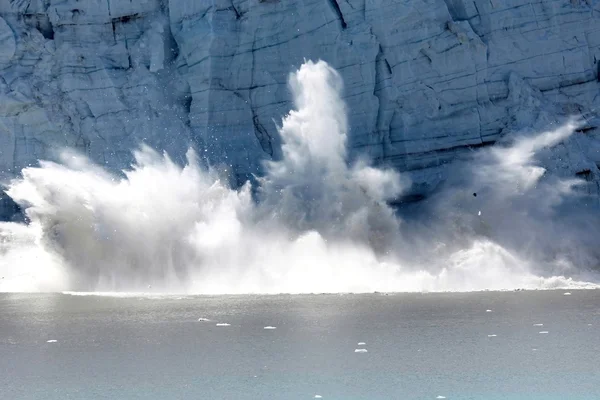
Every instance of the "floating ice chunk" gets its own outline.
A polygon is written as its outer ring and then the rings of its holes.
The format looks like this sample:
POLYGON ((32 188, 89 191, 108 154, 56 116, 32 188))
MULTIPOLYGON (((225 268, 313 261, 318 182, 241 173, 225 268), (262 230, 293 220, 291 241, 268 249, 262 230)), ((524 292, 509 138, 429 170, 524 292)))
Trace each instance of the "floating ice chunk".
POLYGON ((562 295, 568 296, 572 294, 570 292, 566 292, 562 295))
POLYGON ((57 340, 51 339, 53 340, 47 340, 47 343, 57 343, 57 340))
POLYGON ((447 399, 445 398, 447 397, 443 396, 440 395, 435 398, 437 399, 447 399))
POLYGON ((202 322, 206 322, 210 321, 210 319, 201 317, 202 318, 198 318, 198 321, 202 322))
POLYGON ((487 309, 486 312, 487 313, 489 313, 493 311, 491 309, 487 309))
POLYGON ((490 334, 486 336, 490 337, 497 337, 497 335, 495 334, 490 334))
POLYGON ((277 328, 274 326, 265 326, 264 329, 267 330, 273 330, 277 328))
POLYGON ((367 344, 364 342, 360 342, 356 345, 361 346, 363 346, 367 344))
POLYGON ((478 216, 481 216, 481 211, 478 211, 478 216))
POLYGON ((317 394, 313 397, 315 398, 319 398, 318 399, 322 398, 322 396, 317 394))
POLYGON ((539 334, 547 334, 550 332, 546 331, 540 331, 539 334))
POLYGON ((358 353, 366 353, 368 352, 367 349, 361 348, 359 349, 355 349, 355 351, 353 352, 358 353))
POLYGON ((216 326, 221 327, 231 326, 229 325, 231 324, 226 323, 217 323, 216 326))
POLYGON ((537 324, 533 324, 533 326, 542 326, 545 324, 541 323, 535 323, 537 324))

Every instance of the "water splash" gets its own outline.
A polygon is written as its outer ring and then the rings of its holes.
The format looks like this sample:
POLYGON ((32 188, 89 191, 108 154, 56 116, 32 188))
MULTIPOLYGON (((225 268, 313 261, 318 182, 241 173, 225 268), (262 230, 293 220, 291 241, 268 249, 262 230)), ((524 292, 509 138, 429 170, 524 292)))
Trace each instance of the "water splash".
MULTIPOLYGON (((26 168, 10 185, 6 193, 25 209, 29 224, 0 223, 0 291, 63 291, 227 293, 280 293, 430 291, 528 288, 583 287, 593 285, 552 274, 550 267, 544 276, 536 271, 551 241, 537 241, 532 246, 538 251, 528 251, 510 238, 511 229, 501 219, 522 217, 524 205, 537 204, 542 211, 517 227, 532 235, 540 232, 552 211, 572 193, 573 182, 560 180, 542 184, 543 170, 534 164, 533 156, 540 148, 551 146, 570 134, 571 125, 480 154, 472 162, 481 167, 476 173, 462 171, 462 182, 450 185, 417 211, 430 219, 435 216, 440 221, 434 226, 402 223, 386 202, 399 196, 411 183, 394 171, 373 167, 363 160, 349 165, 346 150, 346 110, 339 96, 343 86, 339 75, 324 62, 308 62, 289 78, 297 107, 284 118, 280 129, 283 159, 267 164, 253 200, 250 184, 233 190, 215 171, 201 167, 193 151, 188 152, 186 165, 182 167, 145 146, 134 153, 136 163, 122 176, 112 175, 80 156, 65 151, 61 163, 41 162, 39 167, 26 168), (478 186, 484 200, 476 206, 484 212, 476 217, 461 199, 463 191, 478 186), (481 216, 497 215, 486 223, 494 225, 494 234, 480 232, 481 216)), ((580 232, 581 227, 571 224, 566 232, 571 240, 580 232)), ((562 252, 564 262, 574 261, 562 252)))

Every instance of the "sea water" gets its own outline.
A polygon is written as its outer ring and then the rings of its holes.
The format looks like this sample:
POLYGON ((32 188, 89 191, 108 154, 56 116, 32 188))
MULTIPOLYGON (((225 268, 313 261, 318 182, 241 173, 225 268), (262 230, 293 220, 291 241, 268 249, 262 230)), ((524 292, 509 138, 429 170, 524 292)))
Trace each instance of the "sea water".
POLYGON ((570 296, 559 290, 461 293, 232 296, 130 295, 0 294, 0 398, 13 400, 96 399, 365 399, 529 399, 600 399, 600 290, 569 290, 570 296))

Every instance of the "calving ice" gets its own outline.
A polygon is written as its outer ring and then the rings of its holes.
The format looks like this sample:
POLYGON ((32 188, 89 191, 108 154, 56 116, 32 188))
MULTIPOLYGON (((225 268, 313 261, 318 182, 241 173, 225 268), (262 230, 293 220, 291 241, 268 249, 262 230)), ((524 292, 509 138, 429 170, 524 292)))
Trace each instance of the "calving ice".
POLYGON ((280 159, 265 163, 265 174, 257 179, 256 186, 232 187, 220 171, 202 164, 191 149, 183 166, 145 146, 134 152, 136 162, 121 175, 113 175, 79 155, 65 150, 61 163, 41 161, 39 167, 29 167, 7 187, 7 194, 23 208, 28 223, 1 223, 0 291, 149 291, 199 293, 295 293, 395 291, 460 291, 521 288, 592 287, 596 281, 593 269, 600 258, 593 239, 598 237, 598 211, 578 188, 582 181, 547 175, 537 163, 537 157, 551 157, 552 148, 570 136, 577 127, 573 122, 553 126, 549 130, 508 137, 506 142, 477 152, 466 162, 453 165, 452 178, 426 201, 397 210, 388 205, 410 189, 411 183, 396 171, 372 165, 367 159, 349 159, 347 152, 347 112, 341 96, 343 90, 341 77, 327 63, 308 61, 288 79, 296 107, 283 120, 279 129, 282 145, 280 159))

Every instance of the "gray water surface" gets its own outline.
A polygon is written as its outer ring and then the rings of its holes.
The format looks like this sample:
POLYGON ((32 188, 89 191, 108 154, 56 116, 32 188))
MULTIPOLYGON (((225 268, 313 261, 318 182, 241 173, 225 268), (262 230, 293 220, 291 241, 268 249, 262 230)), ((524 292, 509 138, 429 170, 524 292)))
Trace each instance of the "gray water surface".
POLYGON ((435 399, 439 396, 451 399, 600 399, 600 290, 585 291, 565 291, 414 294, 235 296, 144 297, 124 298, 54 294, 0 294, 0 399, 311 399, 318 395, 325 399, 435 399), (358 348, 368 349, 366 353, 355 353, 358 348))

